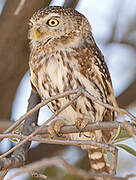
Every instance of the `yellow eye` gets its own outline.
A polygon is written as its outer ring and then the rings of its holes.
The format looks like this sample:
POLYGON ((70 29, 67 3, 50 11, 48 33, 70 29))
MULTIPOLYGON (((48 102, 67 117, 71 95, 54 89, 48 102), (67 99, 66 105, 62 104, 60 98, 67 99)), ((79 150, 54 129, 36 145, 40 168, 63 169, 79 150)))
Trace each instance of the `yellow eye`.
POLYGON ((47 22, 47 23, 50 27, 54 27, 58 25, 59 23, 60 22, 56 19, 49 19, 47 22))

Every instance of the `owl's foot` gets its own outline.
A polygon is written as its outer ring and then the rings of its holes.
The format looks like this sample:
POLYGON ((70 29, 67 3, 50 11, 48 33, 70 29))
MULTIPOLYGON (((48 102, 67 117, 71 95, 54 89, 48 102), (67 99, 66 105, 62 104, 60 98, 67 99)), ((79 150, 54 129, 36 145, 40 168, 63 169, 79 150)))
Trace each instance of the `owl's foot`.
POLYGON ((89 119, 87 118, 77 118, 75 124, 78 130, 80 130, 80 137, 82 135, 82 131, 89 123, 89 119))
POLYGON ((60 132, 62 126, 64 126, 65 125, 64 120, 65 119, 59 118, 57 119, 52 122, 51 123, 48 128, 48 132, 50 133, 50 137, 52 138, 56 136, 62 137, 60 136, 64 135, 60 132))

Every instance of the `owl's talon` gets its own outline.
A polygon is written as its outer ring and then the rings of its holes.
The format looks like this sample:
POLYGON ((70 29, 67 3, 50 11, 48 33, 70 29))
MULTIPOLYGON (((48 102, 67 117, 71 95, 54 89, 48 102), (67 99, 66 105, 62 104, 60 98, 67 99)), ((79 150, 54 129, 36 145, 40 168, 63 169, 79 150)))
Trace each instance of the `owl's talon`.
POLYGON ((76 126, 80 133, 79 136, 83 135, 82 134, 83 129, 88 125, 89 121, 89 119, 87 118, 77 118, 76 122, 75 123, 76 126))
MULTIPOLYGON (((55 135, 53 133, 52 134, 49 132, 49 138, 51 138, 52 139, 55 135)), ((49 130, 48 130, 49 131, 49 130)))
POLYGON ((61 132, 57 132, 57 135, 58 137, 62 137, 63 135, 61 132))
POLYGON ((52 122, 51 123, 48 128, 48 132, 49 132, 51 138, 55 137, 56 136, 60 137, 64 135, 60 132, 62 126, 64 126, 65 125, 64 120, 65 119, 57 119, 52 122))

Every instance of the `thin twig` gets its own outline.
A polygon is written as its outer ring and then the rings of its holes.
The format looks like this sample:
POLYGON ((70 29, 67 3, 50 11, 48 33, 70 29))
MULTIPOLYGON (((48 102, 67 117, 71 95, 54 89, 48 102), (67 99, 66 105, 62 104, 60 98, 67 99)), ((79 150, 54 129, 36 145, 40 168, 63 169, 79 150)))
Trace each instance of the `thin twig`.
MULTIPOLYGON (((12 131, 15 128, 23 121, 31 115, 42 107, 46 105, 50 102, 57 99, 62 98, 69 95, 74 94, 81 90, 81 88, 79 89, 78 89, 67 91, 65 92, 51 97, 46 100, 44 100, 33 108, 33 109, 28 112, 19 118, 18 121, 11 126, 5 131, 4 132, 4 133, 8 133, 12 131)), ((129 116, 130 118, 131 119, 135 121, 136 123, 136 117, 132 115, 132 114, 125 110, 121 108, 114 107, 108 104, 104 103, 93 96, 87 91, 83 89, 82 90, 84 92, 85 96, 89 97, 91 99, 97 103, 109 109, 111 109, 118 112, 121 112, 129 116)))
MULTIPOLYGON (((126 129, 126 124, 124 124, 124 122, 113 121, 111 122, 105 122, 93 123, 89 123, 83 130, 82 128, 82 132, 86 132, 94 130, 101 130, 118 129, 118 128, 120 125, 123 129, 123 133, 127 133, 128 131, 126 129)), ((77 125, 66 125, 62 127, 61 126, 60 133, 63 134, 76 133, 80 133, 80 130, 75 126, 77 125)), ((49 127, 48 125, 44 127, 36 134, 41 135, 49 134, 48 127, 49 127)), ((11 137, 15 137, 16 134, 12 133, 9 133, 5 134, 0 134, 0 139, 3 138, 11 137)), ((135 135, 136 133, 136 126, 133 124, 127 121, 125 122, 127 122, 127 126, 132 126, 134 133, 135 135)), ((32 128, 34 129, 34 130, 40 127, 38 126, 32 128)), ((18 130, 17 128, 17 132, 20 132, 19 128, 18 130)))
MULTIPOLYGON (((84 95, 86 96, 97 103, 107 108, 117 112, 120 113, 126 114, 132 121, 132 122, 136 123, 136 117, 134 116, 126 110, 122 108, 112 106, 112 105, 105 103, 99 100, 93 96, 86 90, 84 90, 84 95)), ((130 134, 133 138, 136 143, 136 138, 134 134, 133 129, 131 125, 127 126, 126 127, 126 128, 128 132, 129 134, 130 132, 130 134)), ((125 125, 125 121, 123 117, 124 122, 123 122, 125 125)))
POLYGON ((78 176, 79 177, 85 179, 89 179, 93 177, 93 178, 96 177, 101 177, 113 180, 128 180, 128 178, 124 177, 118 177, 113 175, 103 174, 95 173, 90 171, 88 172, 84 170, 76 168, 70 165, 64 160, 60 158, 56 157, 52 157, 54 158, 46 158, 41 160, 34 163, 32 163, 23 167, 24 168, 20 168, 18 172, 15 173, 6 180, 10 180, 17 176, 18 176, 25 173, 30 173, 35 170, 39 170, 44 168, 45 170, 48 167, 56 165, 62 165, 63 168, 67 173, 78 176))
POLYGON ((14 134, 15 135, 11 134, 8 134, 4 136, 11 137, 15 136, 14 137, 22 140, 24 139, 27 139, 30 141, 34 141, 42 143, 53 144, 69 145, 78 146, 85 145, 89 145, 94 146, 105 149, 106 150, 111 152, 115 152, 115 146, 114 146, 110 144, 108 144, 96 142, 92 140, 67 140, 65 139, 63 140, 56 137, 55 139, 49 138, 43 138, 37 135, 38 136, 31 137, 31 140, 30 138, 28 139, 28 138, 29 136, 20 135, 14 134))
MULTIPOLYGON (((127 133, 128 131, 126 129, 126 124, 122 123, 124 122, 111 121, 113 122, 105 122, 93 123, 89 123, 83 130, 82 128, 82 132, 86 132, 94 130, 103 130, 118 129, 118 128, 120 125, 123 129, 123 133, 127 133)), ((75 126, 77 125, 66 125, 62 127, 61 126, 60 133, 61 134, 77 133, 80 133, 80 130, 75 126)), ((42 130, 37 133, 40 135, 42 135, 49 134, 48 127, 50 126, 45 126, 47 127, 44 127, 41 129, 42 130)), ((126 121, 127 122, 127 126, 128 125, 132 126, 134 132, 136 135, 136 127, 135 125, 131 123, 126 121)), ((39 127, 35 127, 36 129, 39 127)), ((1 133, 0 136, 1 138, 1 133)))
MULTIPOLYGON (((112 121, 114 122, 106 122, 92 123, 88 124, 83 130, 82 128, 82 132, 85 132, 97 130, 118 129, 118 128, 120 125, 123 129, 123 133, 127 133, 126 129, 126 124, 122 124, 124 123, 122 122, 112 121)), ((61 134, 65 134, 76 133, 80 133, 80 130, 75 126, 77 125, 66 125, 62 127, 61 126, 60 133, 61 134)), ((8 138, 12 137, 22 139, 22 135, 20 134, 21 135, 14 133, 10 133, 6 134, 0 134, 0 138, 8 138)), ((42 128, 37 134, 38 135, 42 135, 49 134, 48 127, 50 126, 46 126, 42 128)), ((136 129, 135 125, 134 125, 129 122, 126 123, 128 123, 127 125, 131 125, 135 131, 134 131, 136 134, 136 129)), ((35 129, 39 128, 38 126, 33 129, 35 129)))
MULTIPOLYGON (((0 170, 6 169, 10 169, 15 167, 19 167, 23 165, 26 160, 28 150, 30 146, 31 142, 29 141, 19 148, 15 150, 13 154, 11 154, 11 156, 7 158, 2 159, 0 162, 0 170)), ((33 125, 35 125, 36 127, 37 123, 38 115, 39 111, 35 111, 31 116, 26 119, 25 120, 24 125, 23 123, 23 128, 21 130, 21 134, 24 135, 28 135, 33 132, 33 125)), ((28 106, 27 110, 28 112, 31 108, 35 107, 35 105, 41 101, 41 100, 38 94, 37 94, 32 91, 30 97, 28 101, 28 106)))
POLYGON ((82 88, 68 91, 65 92, 51 97, 46 100, 44 100, 40 103, 38 104, 32 109, 28 112, 26 113, 22 116, 11 126, 5 131, 4 132, 5 134, 10 132, 15 128, 23 121, 29 117, 35 112, 41 108, 42 107, 46 105, 50 102, 57 99, 65 97, 72 94, 76 94, 77 92, 81 90, 81 89, 82 88))
MULTIPOLYGON (((33 109, 28 112, 19 118, 18 121, 6 130, 4 133, 8 133, 12 131, 15 128, 23 121, 35 112, 42 107, 46 105, 50 102, 57 99, 62 98, 69 95, 77 93, 77 92, 82 89, 76 89, 74 90, 67 91, 65 92, 51 97, 46 100, 44 100, 33 108, 33 109)), ((87 91, 85 90, 83 90, 84 94, 97 103, 109 109, 111 109, 118 112, 121 112, 127 115, 133 120, 136 122, 136 117, 132 115, 132 114, 125 110, 121 108, 115 107, 112 106, 106 103, 104 103, 93 96, 87 91)))
MULTIPOLYGON (((67 96, 71 94, 76 94, 72 100, 67 103, 57 112, 50 118, 44 123, 43 124, 43 125, 39 127, 32 133, 28 136, 26 136, 26 138, 17 145, 10 150, 4 154, 0 156, 1 159, 6 156, 10 153, 12 152, 24 144, 28 141, 34 140, 32 139, 36 137, 32 137, 37 134, 37 133, 41 131, 44 126, 53 119, 61 112, 65 109, 74 101, 82 94, 83 94, 91 99, 97 103, 98 103, 107 108, 109 108, 113 110, 120 111, 120 108, 112 107, 111 105, 104 103, 100 101, 94 97, 88 92, 82 88, 78 89, 72 90, 57 95, 50 98, 37 105, 31 110, 19 119, 18 123, 20 123, 20 121, 22 121, 27 118, 35 112, 40 109, 40 108, 53 100, 67 96)), ((77 145, 82 145, 83 143, 83 142, 74 142, 70 141, 72 142, 65 142, 65 144, 72 143, 80 143, 77 145)), ((46 144, 47 142, 47 139, 36 139, 39 140, 41 143, 43 140, 44 144, 46 140, 46 144)), ((14 125, 5 132, 7 132, 16 127, 17 124, 15 123, 16 124, 14 127, 14 125)), ((62 143, 62 142, 57 141, 54 143, 62 143)), ((105 148, 105 146, 100 146, 101 148, 105 148)), ((96 143, 94 142, 91 143, 95 143, 94 146, 96 145, 97 147, 96 143)), ((135 118, 132 114, 131 117, 132 115, 135 120, 135 118)), ((50 141, 48 141, 50 143, 51 143, 51 139, 50 141)), ((106 148, 109 148, 109 145, 107 145, 108 147, 106 148)), ((124 110, 123 108, 123 111, 125 114, 124 110)), ((84 143, 88 143, 89 142, 85 142, 84 143)), ((98 147, 100 145, 99 143, 98 147)), ((12 162, 11 159, 10 162, 12 162)), ((63 143, 64 144, 64 141, 63 143)))
MULTIPOLYGON (((97 103, 102 105, 107 108, 118 111, 119 112, 121 111, 122 112, 128 115, 130 115, 128 116, 134 119, 132 120, 136 119, 135 117, 123 109, 114 107, 108 104, 104 103, 100 101, 96 98, 92 96, 89 92, 85 90, 80 88, 81 89, 77 89, 69 91, 63 93, 52 97, 46 100, 41 103, 40 103, 27 113, 19 119, 23 120, 21 119, 28 117, 40 108, 48 103, 53 100, 64 97, 68 95, 77 93, 77 94, 73 100, 68 102, 67 104, 63 106, 60 110, 44 123, 43 124, 43 125, 36 130, 29 136, 28 137, 28 138, 24 140, 14 147, 4 154, 0 156, 0 159, 6 156, 25 143, 30 138, 42 129, 42 127, 43 127, 49 122, 53 119, 68 106, 83 93, 91 99, 97 103)), ((12 127, 13 129, 13 126, 12 127)))
POLYGON ((56 99, 64 97, 68 95, 77 93, 77 95, 70 101, 65 105, 55 114, 44 123, 43 124, 42 126, 38 128, 29 136, 24 140, 14 147, 4 154, 0 156, 0 160, 1 159, 9 154, 22 145, 30 139, 37 133, 49 122, 53 119, 61 112, 67 107, 74 101, 83 93, 91 99, 97 103, 102 105, 107 108, 118 111, 119 113, 120 111, 127 114, 132 118, 135 119, 135 117, 129 113, 127 112, 123 109, 117 108, 110 105, 102 102, 97 99, 91 95, 88 91, 85 90, 80 88, 81 89, 77 89, 69 91, 63 93, 52 97, 46 100, 41 103, 40 103, 27 113, 23 116, 22 115, 22 120, 25 115, 25 118, 30 116, 33 113, 43 106, 47 104, 49 102, 56 99))
POLYGON ((0 178, 0 180, 3 180, 7 173, 8 173, 8 169, 3 169, 5 170, 1 171, 0 178))
MULTIPOLYGON (((0 159, 4 158, 5 157, 9 154, 11 153, 18 148, 28 141, 36 134, 46 125, 52 120, 61 112, 65 109, 74 101, 82 94, 82 89, 80 89, 80 90, 77 94, 77 96, 76 94, 74 98, 73 96, 73 99, 67 103, 61 108, 57 111, 59 112, 57 112, 53 115, 48 120, 42 124, 43 125, 38 128, 25 139, 11 149, 2 155, 1 154, 0 159)), ((39 105, 41 106, 41 102, 39 105)), ((34 109, 33 107, 32 111, 34 109)), ((30 109, 29 113, 31 111, 30 109)), ((61 96, 62 98, 62 95, 61 96)), ((39 110, 39 107, 38 108, 39 110)))

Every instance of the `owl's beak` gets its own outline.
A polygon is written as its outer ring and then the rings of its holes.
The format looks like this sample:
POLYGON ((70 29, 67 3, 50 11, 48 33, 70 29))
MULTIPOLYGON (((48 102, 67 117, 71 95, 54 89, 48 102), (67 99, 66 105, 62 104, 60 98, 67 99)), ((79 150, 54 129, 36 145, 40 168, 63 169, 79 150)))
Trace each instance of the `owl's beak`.
POLYGON ((34 38, 37 39, 41 37, 43 33, 41 32, 36 28, 35 27, 33 31, 34 35, 34 38))

